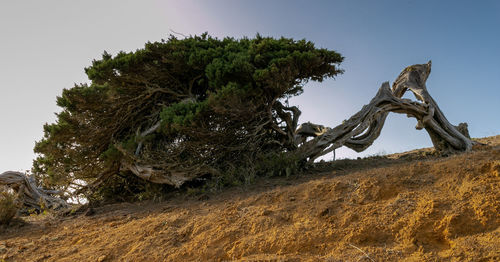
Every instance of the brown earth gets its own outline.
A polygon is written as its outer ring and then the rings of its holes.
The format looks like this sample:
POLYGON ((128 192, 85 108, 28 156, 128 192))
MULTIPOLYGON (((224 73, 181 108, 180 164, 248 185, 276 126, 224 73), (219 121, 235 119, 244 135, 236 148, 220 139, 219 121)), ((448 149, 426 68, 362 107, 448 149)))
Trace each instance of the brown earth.
POLYGON ((317 170, 292 178, 263 179, 252 186, 233 188, 219 194, 186 197, 178 196, 168 201, 157 203, 148 202, 109 205, 95 209, 95 215, 58 218, 49 216, 25 218, 27 223, 5 229, 0 235, 0 256, 6 261, 405 261, 500 261, 500 136, 480 139, 488 145, 475 146, 473 152, 447 157, 434 157, 428 149, 383 157, 322 163, 317 170))

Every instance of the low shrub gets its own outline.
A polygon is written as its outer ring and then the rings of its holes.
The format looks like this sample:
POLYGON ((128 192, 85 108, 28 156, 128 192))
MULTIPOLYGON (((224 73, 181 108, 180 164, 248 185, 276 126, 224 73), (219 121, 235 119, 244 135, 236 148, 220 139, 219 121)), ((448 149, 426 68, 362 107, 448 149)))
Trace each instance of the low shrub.
POLYGON ((10 193, 10 192, 5 191, 0 193, 0 225, 5 225, 10 223, 10 222, 15 216, 19 208, 19 207, 16 202, 16 196, 14 193, 10 193))

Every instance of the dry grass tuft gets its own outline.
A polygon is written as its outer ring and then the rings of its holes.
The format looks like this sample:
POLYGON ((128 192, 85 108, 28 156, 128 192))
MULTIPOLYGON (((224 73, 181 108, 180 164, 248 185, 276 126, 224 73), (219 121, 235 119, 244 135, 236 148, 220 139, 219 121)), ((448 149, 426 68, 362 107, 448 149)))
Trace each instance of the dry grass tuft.
POLYGON ((13 193, 6 191, 4 191, 0 193, 0 225, 6 225, 10 223, 15 216, 19 208, 16 202, 16 195, 13 193))

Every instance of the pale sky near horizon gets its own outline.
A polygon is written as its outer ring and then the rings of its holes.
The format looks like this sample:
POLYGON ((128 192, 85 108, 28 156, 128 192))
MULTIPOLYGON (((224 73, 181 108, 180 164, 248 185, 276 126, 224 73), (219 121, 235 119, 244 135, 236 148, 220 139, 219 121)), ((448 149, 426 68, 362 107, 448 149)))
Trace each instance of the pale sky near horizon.
MULTIPOLYGON (((301 122, 309 121, 333 127, 350 117, 372 98, 384 81, 393 81, 404 67, 433 60, 433 69, 426 86, 452 124, 468 121, 470 133, 474 138, 500 134, 500 1, 450 1, 412 0, 351 1, 233 0, 131 1, 117 0, 99 1, 95 0, 79 1, 47 0, 43 1, 1 0, 0 6, 0 172, 11 170, 23 171, 31 168, 34 142, 43 138, 42 125, 55 120, 54 113, 60 111, 54 100, 64 88, 71 88, 75 83, 88 82, 84 70, 94 59, 99 59, 104 50, 115 55, 119 50, 132 51, 143 47, 146 41, 158 41, 175 31, 189 36, 207 32, 213 36, 252 37, 259 33, 264 36, 285 37, 311 40, 316 46, 338 51, 346 58, 341 67, 346 71, 334 80, 308 84, 305 93, 290 101, 302 110, 301 122)), ((416 121, 403 115, 390 114, 381 135, 371 148, 360 154, 347 149, 337 150, 337 157, 355 157, 373 154, 398 152, 432 145, 426 132, 414 130, 416 121)))

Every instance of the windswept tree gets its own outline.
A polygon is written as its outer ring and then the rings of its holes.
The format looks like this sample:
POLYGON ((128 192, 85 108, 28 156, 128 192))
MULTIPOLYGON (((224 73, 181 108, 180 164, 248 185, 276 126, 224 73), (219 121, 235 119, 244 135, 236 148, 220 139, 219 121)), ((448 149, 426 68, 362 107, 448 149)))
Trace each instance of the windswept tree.
POLYGON ((128 53, 122 52, 114 56, 105 52, 100 60, 94 60, 91 66, 85 69, 90 82, 65 89, 56 104, 62 109, 55 123, 44 125, 44 138, 36 143, 35 150, 38 156, 34 163, 33 171, 45 186, 67 190, 89 185, 94 191, 105 183, 108 187, 119 181, 141 179, 154 183, 167 184, 178 187, 187 181, 202 177, 217 177, 233 173, 257 173, 266 168, 264 162, 283 153, 296 150, 295 133, 300 113, 299 109, 284 102, 289 98, 301 94, 305 83, 311 80, 320 81, 343 72, 338 66, 344 58, 335 51, 317 48, 309 41, 284 38, 276 39, 257 35, 254 39, 214 38, 204 34, 182 39, 171 37, 160 42, 147 43, 143 49, 128 53))
POLYGON ((182 39, 170 38, 166 41, 147 43, 144 49, 112 56, 107 53, 85 70, 91 81, 63 91, 56 103, 62 108, 55 123, 44 125, 44 138, 35 144, 35 152, 39 154, 32 169, 43 185, 65 191, 86 189, 98 196, 122 194, 133 196, 141 192, 141 187, 156 184, 164 184, 178 187, 189 181, 208 178, 223 184, 226 178, 238 181, 249 179, 259 174, 287 173, 298 163, 310 162, 344 145, 360 153, 370 146, 380 134, 386 118, 390 112, 405 114, 417 120, 417 129, 426 129, 437 152, 445 154, 471 150, 474 143, 469 136, 466 123, 452 126, 427 90, 426 81, 431 71, 431 62, 409 66, 402 71, 391 87, 388 82, 384 83, 372 100, 353 116, 334 128, 308 123, 297 126, 301 112, 296 106, 288 106, 287 99, 302 93, 305 83, 311 80, 320 81, 343 73, 338 67, 344 58, 335 51, 315 48, 314 44, 305 40, 277 39, 257 36, 253 39, 213 38, 206 34, 182 39), (415 95, 416 101, 402 98, 408 90, 415 95))

